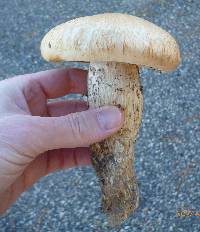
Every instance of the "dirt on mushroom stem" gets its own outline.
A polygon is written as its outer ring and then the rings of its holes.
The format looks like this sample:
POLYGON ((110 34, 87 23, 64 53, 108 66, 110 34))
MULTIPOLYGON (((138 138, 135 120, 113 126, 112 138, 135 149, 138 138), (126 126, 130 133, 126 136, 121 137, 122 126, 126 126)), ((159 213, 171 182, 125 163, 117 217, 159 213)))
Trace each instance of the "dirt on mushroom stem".
POLYGON ((124 112, 124 122, 123 126, 119 132, 105 140, 99 143, 92 145, 91 148, 93 153, 92 158, 92 162, 100 181, 102 193, 102 207, 105 213, 107 214, 109 223, 112 227, 119 225, 138 207, 139 201, 139 196, 137 182, 134 167, 134 145, 139 127, 141 123, 143 104, 143 99, 142 90, 140 82, 138 66, 133 64, 110 62, 94 62, 89 65, 88 84, 88 99, 90 107, 97 107, 105 105, 116 105, 124 112))

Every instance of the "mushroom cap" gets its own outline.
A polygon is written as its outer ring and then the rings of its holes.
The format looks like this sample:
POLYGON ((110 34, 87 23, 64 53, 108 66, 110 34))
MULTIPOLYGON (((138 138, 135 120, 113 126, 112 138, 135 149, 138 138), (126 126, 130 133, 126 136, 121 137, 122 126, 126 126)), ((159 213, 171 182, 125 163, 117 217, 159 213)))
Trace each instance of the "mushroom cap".
POLYGON ((180 61, 180 55, 179 48, 174 38, 170 34, 159 27, 141 18, 125 14, 115 13, 106 13, 97 15, 77 18, 57 26, 49 31, 44 37, 41 43, 41 52, 43 57, 48 61, 56 62, 61 61, 72 61, 95 62, 113 61, 147 66, 163 71, 170 71, 176 68, 180 61))

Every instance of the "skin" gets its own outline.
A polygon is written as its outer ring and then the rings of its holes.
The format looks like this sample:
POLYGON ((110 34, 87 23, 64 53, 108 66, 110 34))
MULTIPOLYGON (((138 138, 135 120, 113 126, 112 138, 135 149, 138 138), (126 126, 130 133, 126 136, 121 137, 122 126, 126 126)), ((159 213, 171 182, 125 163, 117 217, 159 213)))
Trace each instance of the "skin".
POLYGON ((120 110, 113 106, 89 109, 87 102, 78 100, 66 101, 58 99, 53 102, 48 102, 48 99, 55 99, 70 93, 79 93, 87 96, 87 72, 79 69, 61 69, 57 70, 52 70, 18 76, 0 82, 0 91, 1 95, 0 102, 0 214, 4 213, 7 208, 25 191, 41 178, 51 172, 66 168, 88 165, 91 163, 89 145, 100 141, 108 137, 120 129, 123 123, 123 116, 120 110))

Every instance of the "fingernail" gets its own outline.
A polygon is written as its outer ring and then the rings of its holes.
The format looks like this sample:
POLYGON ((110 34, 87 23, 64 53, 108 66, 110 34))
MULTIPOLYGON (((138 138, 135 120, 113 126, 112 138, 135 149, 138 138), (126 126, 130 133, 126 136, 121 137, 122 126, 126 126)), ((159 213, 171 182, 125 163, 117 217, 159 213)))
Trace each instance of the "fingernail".
POLYGON ((122 122, 122 114, 120 110, 116 107, 103 107, 98 113, 98 120, 101 127, 104 130, 116 129, 120 127, 122 122))

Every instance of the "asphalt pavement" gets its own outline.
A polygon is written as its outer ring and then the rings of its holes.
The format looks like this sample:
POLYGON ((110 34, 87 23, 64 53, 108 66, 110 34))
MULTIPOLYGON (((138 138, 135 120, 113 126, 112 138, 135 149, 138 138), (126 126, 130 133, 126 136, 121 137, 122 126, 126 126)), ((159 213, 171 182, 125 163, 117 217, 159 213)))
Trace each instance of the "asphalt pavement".
POLYGON ((200 216, 177 217, 177 211, 182 210, 193 210, 200 214, 200 86, 200 0, 105 0, 98 1, 90 0, 73 0, 69 1, 63 0, 25 0, 0 0, 0 79, 4 79, 14 75, 38 71, 56 67, 70 66, 83 67, 77 63, 68 63, 56 65, 45 62, 41 57, 39 48, 41 39, 48 30, 58 24, 76 17, 106 12, 121 12, 142 17, 160 26, 170 32, 176 39, 180 45, 182 62, 176 71, 166 74, 147 69, 142 69, 141 78, 144 91, 144 108, 142 124, 136 146, 136 160, 135 164, 140 190, 140 205, 135 214, 130 217, 122 226, 116 229, 110 229, 100 208, 100 190, 94 170, 90 167, 66 170, 52 174, 44 178, 36 184, 27 192, 22 195, 0 220, 0 232, 29 232, 33 231, 50 232, 68 231, 77 232, 132 232, 189 231, 196 232, 200 231, 200 216))

